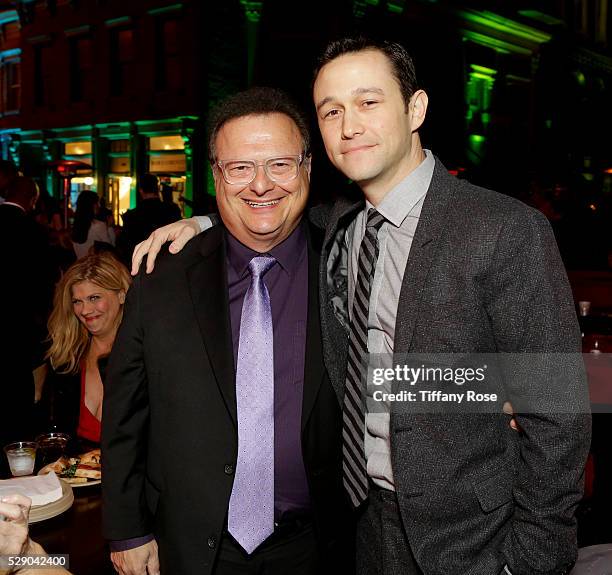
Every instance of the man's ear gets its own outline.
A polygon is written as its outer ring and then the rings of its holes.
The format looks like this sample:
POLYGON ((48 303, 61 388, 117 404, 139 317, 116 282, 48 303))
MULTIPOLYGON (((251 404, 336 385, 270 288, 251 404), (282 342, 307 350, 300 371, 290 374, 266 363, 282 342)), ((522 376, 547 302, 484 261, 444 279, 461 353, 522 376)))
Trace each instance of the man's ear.
POLYGON ((305 158, 304 162, 307 172, 309 181, 310 181, 312 165, 312 156, 310 155, 305 158))
POLYGON ((424 90, 417 90, 412 96, 409 103, 409 112, 412 132, 417 131, 424 122, 426 115, 428 103, 428 96, 424 90))

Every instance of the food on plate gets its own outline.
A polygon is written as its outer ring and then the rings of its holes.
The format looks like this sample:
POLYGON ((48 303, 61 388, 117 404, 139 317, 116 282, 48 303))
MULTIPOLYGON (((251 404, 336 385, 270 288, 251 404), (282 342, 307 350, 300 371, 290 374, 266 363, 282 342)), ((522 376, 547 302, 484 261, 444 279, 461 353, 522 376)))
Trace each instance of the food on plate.
POLYGON ((99 464, 95 466, 83 464, 78 464, 74 473, 74 477, 83 477, 98 480, 96 479, 101 479, 101 472, 99 464))
POLYGON ((82 464, 101 464, 101 452, 99 448, 90 451, 79 456, 80 462, 82 464))
POLYGON ((100 449, 95 449, 76 457, 68 458, 62 457, 56 461, 44 467, 39 471, 39 475, 45 474, 53 471, 63 480, 71 484, 85 484, 94 482, 98 483, 101 478, 100 449))

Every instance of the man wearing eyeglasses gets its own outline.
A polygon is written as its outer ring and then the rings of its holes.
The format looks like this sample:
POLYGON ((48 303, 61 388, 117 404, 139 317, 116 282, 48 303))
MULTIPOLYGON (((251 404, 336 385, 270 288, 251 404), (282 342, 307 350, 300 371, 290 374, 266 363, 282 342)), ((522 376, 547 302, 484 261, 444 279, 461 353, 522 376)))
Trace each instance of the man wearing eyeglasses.
POLYGON ((102 439, 103 459, 104 533, 111 542, 112 560, 120 575, 166 573, 195 574, 304 574, 349 572, 337 539, 353 539, 343 520, 341 466, 341 412, 323 364, 317 294, 318 251, 323 236, 301 220, 309 193, 310 162, 308 129, 300 113, 281 91, 259 88, 229 98, 212 118, 209 150, 222 226, 215 226, 175 257, 162 257, 154 274, 137 276, 129 293, 106 379, 102 439))

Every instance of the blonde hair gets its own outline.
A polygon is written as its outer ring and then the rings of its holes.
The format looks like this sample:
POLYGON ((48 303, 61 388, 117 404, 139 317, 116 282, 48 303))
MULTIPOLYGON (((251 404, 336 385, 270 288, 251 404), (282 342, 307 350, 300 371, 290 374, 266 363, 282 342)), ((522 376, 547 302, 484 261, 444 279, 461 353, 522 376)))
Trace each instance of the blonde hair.
MULTIPOLYGON (((54 298, 54 306, 48 322, 49 339, 51 344, 46 356, 50 360, 51 366, 60 373, 74 373, 78 371, 80 362, 88 348, 91 336, 87 330, 75 315, 72 302, 72 289, 75 284, 85 281, 89 281, 102 288, 114 291, 127 291, 131 282, 131 277, 125 266, 109 253, 104 253, 89 255, 79 260, 68 269, 56 287, 54 298)), ((123 307, 121 305, 117 325, 121 321, 123 313, 123 307)))

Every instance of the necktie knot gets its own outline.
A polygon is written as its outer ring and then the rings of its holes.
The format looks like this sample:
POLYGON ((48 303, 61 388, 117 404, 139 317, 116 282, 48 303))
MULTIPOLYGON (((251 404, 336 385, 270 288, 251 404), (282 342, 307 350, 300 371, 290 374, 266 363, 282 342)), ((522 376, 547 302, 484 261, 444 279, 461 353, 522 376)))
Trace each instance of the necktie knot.
POLYGON ((385 221, 385 219, 375 208, 370 208, 367 215, 366 228, 374 228, 377 232, 385 221))
POLYGON ((249 261, 248 268, 253 278, 259 278, 266 274, 269 269, 276 263, 276 259, 271 256, 255 256, 249 261))

